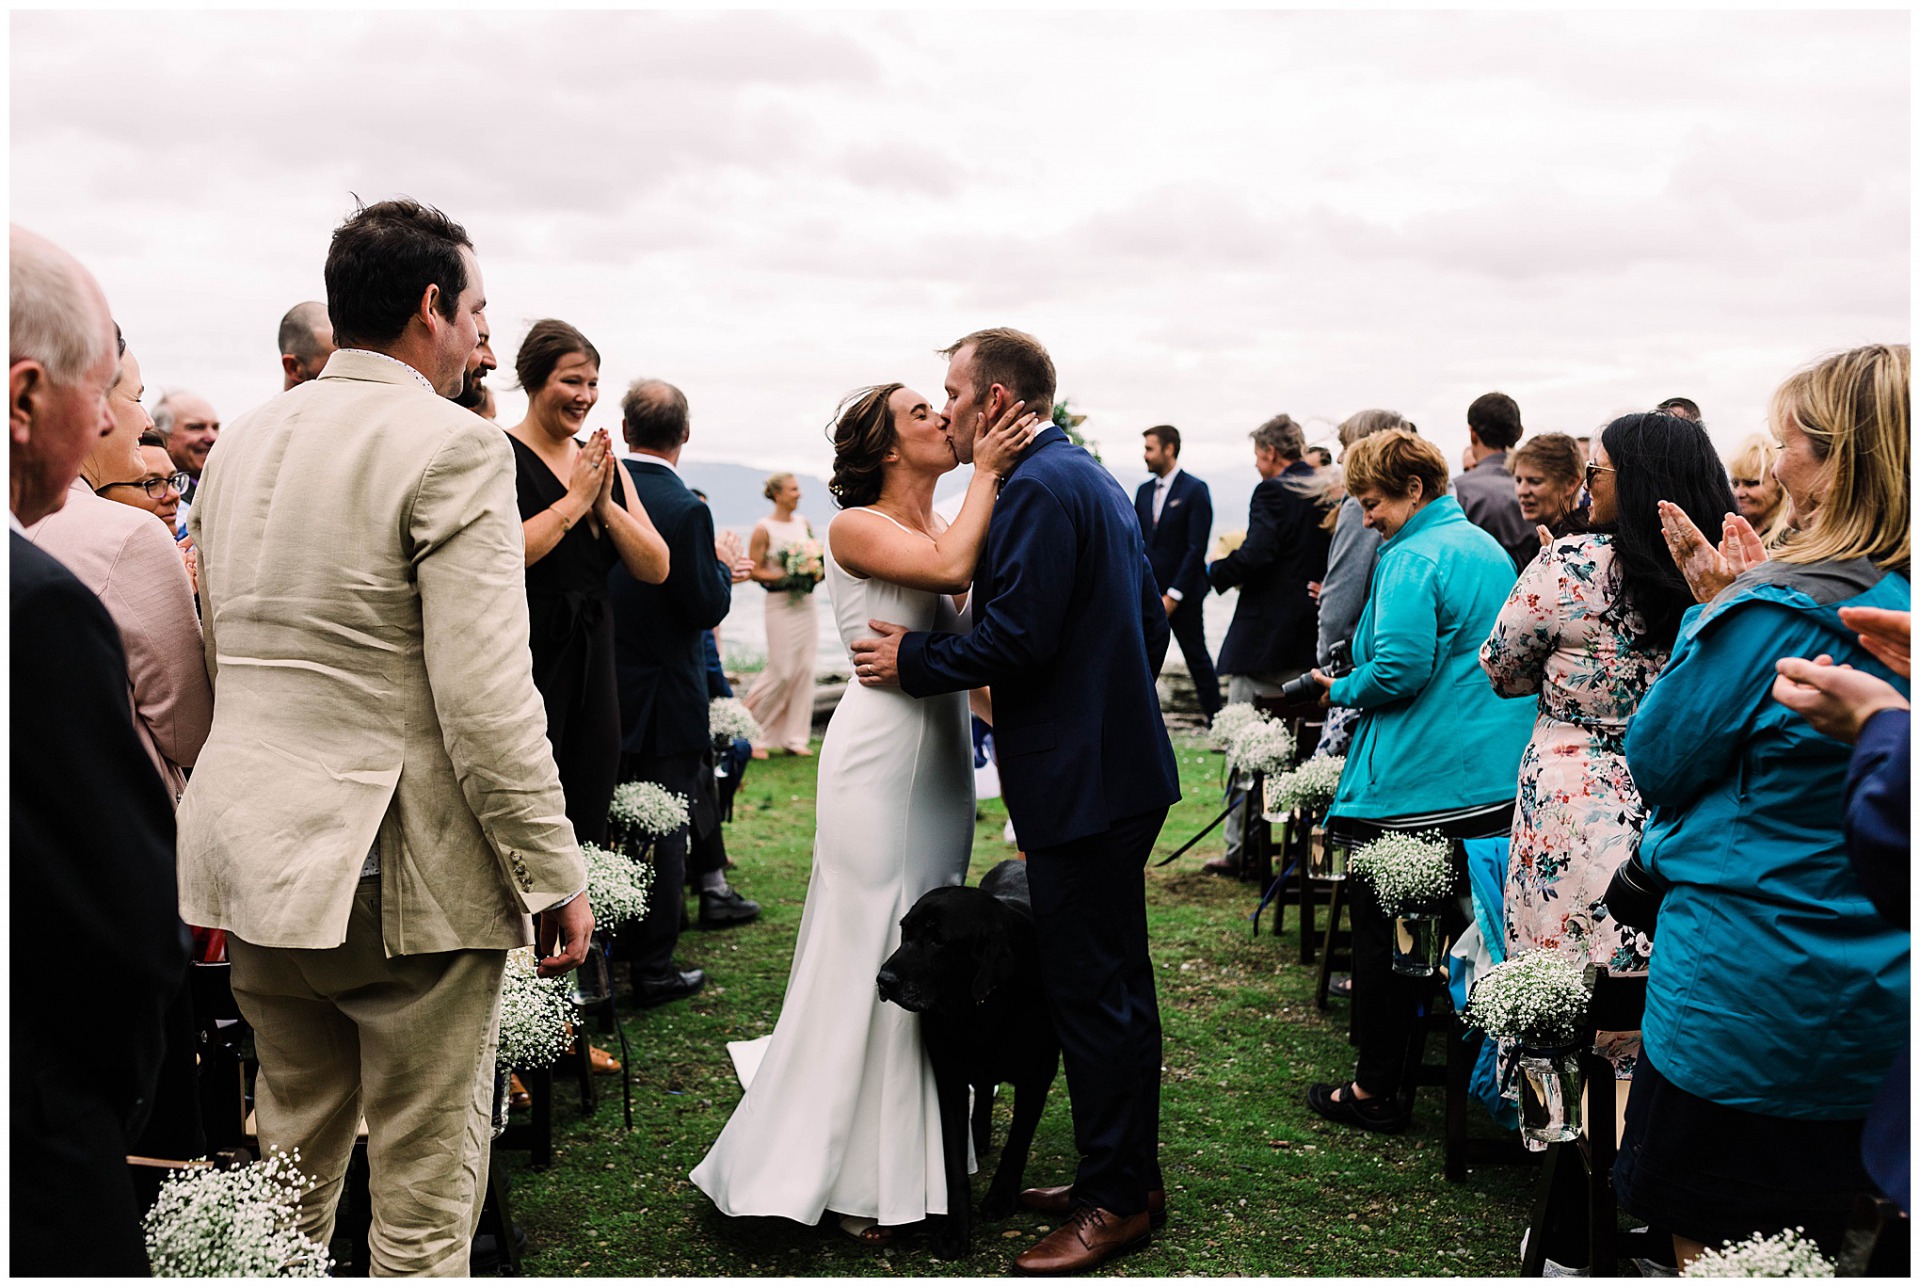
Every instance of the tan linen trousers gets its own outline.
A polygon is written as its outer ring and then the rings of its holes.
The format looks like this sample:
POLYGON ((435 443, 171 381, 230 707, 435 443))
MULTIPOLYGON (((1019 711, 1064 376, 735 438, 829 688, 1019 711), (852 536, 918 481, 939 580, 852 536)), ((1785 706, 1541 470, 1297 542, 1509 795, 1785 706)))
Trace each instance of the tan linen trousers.
POLYGON ((794 751, 808 750, 813 715, 814 669, 819 642, 814 595, 775 591, 766 594, 765 619, 768 661, 742 701, 762 727, 766 743, 794 751))
POLYGON ((229 937, 234 995, 245 1018, 253 1026, 260 1065, 256 1088, 257 1130, 262 1150, 299 1151, 299 1167, 314 1183, 303 1197, 302 1230, 324 1245, 329 1239, 360 1119, 367 1121, 372 1215, 370 1267, 375 1276, 467 1276, 472 1237, 485 1196, 491 1139, 490 1122, 504 949, 474 949, 388 958, 382 945, 379 877, 359 883, 345 943, 332 949, 263 948, 229 937))

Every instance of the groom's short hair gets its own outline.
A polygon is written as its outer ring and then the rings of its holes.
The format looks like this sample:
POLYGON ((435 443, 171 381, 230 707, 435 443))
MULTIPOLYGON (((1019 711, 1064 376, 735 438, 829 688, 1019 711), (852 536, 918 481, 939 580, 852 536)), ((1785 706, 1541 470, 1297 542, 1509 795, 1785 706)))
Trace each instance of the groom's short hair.
POLYGON ((1044 417, 1051 413, 1055 393, 1056 373, 1050 357, 1042 344, 1030 334, 1009 327, 997 327, 973 332, 940 351, 940 355, 950 359, 961 350, 971 347, 975 389, 982 393, 997 383, 1044 417))

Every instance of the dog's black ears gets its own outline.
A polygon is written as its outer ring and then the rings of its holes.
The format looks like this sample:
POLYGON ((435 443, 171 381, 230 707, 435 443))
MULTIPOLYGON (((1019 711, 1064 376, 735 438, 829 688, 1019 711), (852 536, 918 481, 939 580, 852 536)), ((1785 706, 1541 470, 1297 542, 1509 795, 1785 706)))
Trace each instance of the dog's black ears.
POLYGON ((1014 954, 1003 933, 996 930, 982 935, 976 940, 975 953, 977 968, 971 991, 972 1000, 978 1005, 997 987, 1012 977, 1015 965, 1014 954))

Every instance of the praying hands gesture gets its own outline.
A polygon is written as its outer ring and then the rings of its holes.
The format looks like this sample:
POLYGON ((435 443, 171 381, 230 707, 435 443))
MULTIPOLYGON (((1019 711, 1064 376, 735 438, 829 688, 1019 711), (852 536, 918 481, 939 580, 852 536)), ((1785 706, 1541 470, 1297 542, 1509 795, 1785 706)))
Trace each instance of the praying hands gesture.
POLYGON ((1709 602, 1744 572, 1769 560, 1763 542, 1747 520, 1735 513, 1725 515, 1719 547, 1712 545, 1683 510, 1671 502, 1661 501, 1658 505, 1663 535, 1675 564, 1682 573, 1697 603, 1709 602))

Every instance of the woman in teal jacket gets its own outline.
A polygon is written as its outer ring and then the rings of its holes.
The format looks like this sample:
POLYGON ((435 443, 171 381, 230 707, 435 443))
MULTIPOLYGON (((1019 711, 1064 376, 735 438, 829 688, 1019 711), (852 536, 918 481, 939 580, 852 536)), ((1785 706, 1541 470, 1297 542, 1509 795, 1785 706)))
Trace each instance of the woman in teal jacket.
POLYGON ((1660 906, 1643 1027, 1644 1058, 1635 1075, 1615 1178, 1623 1208, 1672 1232, 1682 1265, 1705 1245, 1800 1225, 1833 1254, 1855 1197, 1870 1187, 1860 1160, 1861 1123, 1908 1030, 1908 935, 1877 916, 1845 853, 1842 804, 1850 750, 1772 699, 1776 658, 1828 658, 1889 679, 1904 695, 1909 686, 1861 647, 1837 612, 1845 606, 1909 609, 1907 348, 1872 346, 1833 358, 1792 378, 1775 394, 1771 421, 1784 448, 1775 471, 1793 503, 1800 532, 1771 560, 1737 523, 1719 552, 1663 506, 1670 544, 1704 605, 1687 614, 1670 661, 1629 726, 1625 755, 1649 815, 1640 849, 1641 863, 1670 888, 1660 906))
MULTIPOLYGON (((1510 830, 1518 764, 1534 723, 1531 702, 1501 698, 1487 684, 1477 654, 1516 579, 1512 561, 1493 537, 1471 523, 1447 491, 1447 462, 1435 446, 1407 430, 1388 430, 1353 443, 1342 460, 1348 491, 1384 540, 1353 642, 1354 671, 1334 681, 1314 672, 1326 690, 1322 701, 1362 711, 1330 815, 1329 829, 1361 842, 1387 830, 1439 830, 1456 837, 1505 835, 1510 830)), ((1308 1106, 1329 1119, 1378 1131, 1400 1131, 1409 1119, 1397 1100, 1406 1045, 1421 996, 1420 989, 1391 971, 1392 921, 1362 882, 1353 882, 1353 1000, 1359 1049, 1354 1080, 1343 1086, 1317 1083, 1308 1090, 1308 1106)))

